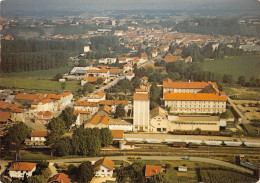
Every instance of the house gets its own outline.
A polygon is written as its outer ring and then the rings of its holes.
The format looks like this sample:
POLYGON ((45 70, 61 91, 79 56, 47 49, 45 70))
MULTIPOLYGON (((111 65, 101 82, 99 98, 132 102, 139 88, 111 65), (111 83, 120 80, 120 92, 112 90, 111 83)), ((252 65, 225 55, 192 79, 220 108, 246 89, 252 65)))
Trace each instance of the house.
POLYGON ((49 94, 46 99, 50 99, 54 101, 54 111, 58 110, 62 110, 68 105, 70 105, 73 98, 73 94, 69 92, 63 92, 63 93, 59 95, 55 94, 49 94))
POLYGON ((131 142, 123 140, 119 142, 119 149, 134 149, 135 147, 135 142, 131 142))
POLYGON ((53 177, 49 179, 48 183, 71 183, 71 179, 68 177, 69 176, 63 173, 60 173, 53 176, 53 177))
POLYGON ((44 99, 45 97, 45 95, 41 95, 31 94, 18 93, 14 99, 16 101, 20 104, 30 104, 34 101, 38 100, 39 99, 44 99))
POLYGON ((111 107, 107 105, 104 105, 100 107, 97 113, 97 115, 103 116, 104 115, 108 115, 109 117, 112 113, 112 107, 111 107))
POLYGON ((131 108, 128 102, 129 101, 123 100, 101 100, 103 101, 99 101, 99 104, 100 106, 107 105, 111 107, 112 107, 112 112, 113 114, 116 110, 116 107, 120 105, 124 106, 125 112, 127 113, 130 108, 131 108))
POLYGON ((88 111, 82 111, 74 110, 73 114, 77 117, 76 120, 75 125, 80 126, 82 123, 83 125, 83 122, 88 120, 91 116, 91 113, 88 111))
POLYGON ((39 123, 48 124, 51 120, 53 117, 53 113, 50 111, 44 111, 46 112, 40 111, 37 115, 37 117, 35 119, 35 123, 39 123))
POLYGON ((123 67, 124 70, 127 71, 132 71, 133 70, 132 65, 128 64, 125 64, 123 67))
POLYGON ((105 115, 106 116, 93 115, 95 116, 93 116, 84 123, 84 128, 94 128, 96 127, 101 129, 102 128, 108 128, 108 122, 110 117, 105 115))
POLYGON ((124 130, 110 130, 112 134, 114 142, 115 141, 119 141, 124 140, 124 130))
POLYGON ((107 69, 95 70, 89 69, 86 75, 88 76, 86 77, 101 77, 104 78, 102 77, 107 78, 109 77, 109 70, 107 69))
POLYGON ((168 124, 169 126, 169 121, 167 117, 167 112, 163 109, 160 107, 158 107, 150 111, 150 131, 157 132, 165 132, 165 133, 169 131, 170 130, 168 124))
POLYGON ((161 172, 162 168, 161 166, 157 165, 146 165, 145 168, 145 178, 148 179, 152 179, 153 175, 158 174, 161 172))
POLYGON ((135 77, 135 73, 131 72, 130 72, 125 75, 126 79, 131 80, 135 77))
POLYGON ((95 171, 96 169, 95 176, 98 177, 112 177, 113 175, 114 166, 114 162, 108 159, 108 158, 105 158, 101 159, 95 162, 94 167, 95 171))
POLYGON ((31 133, 30 138, 31 139, 26 139, 25 142, 26 145, 29 146, 44 146, 47 140, 47 136, 48 132, 47 131, 43 131, 35 130, 31 133))
POLYGON ((124 70, 125 69, 121 69, 113 68, 114 69, 109 69, 109 77, 113 77, 111 78, 116 77, 117 77, 123 74, 124 70))
POLYGON ((110 118, 108 124, 109 129, 112 130, 123 130, 125 132, 129 131, 133 131, 133 124, 124 120, 119 118, 115 119, 110 118))
POLYGON ((11 114, 10 112, 6 112, 0 111, 0 124, 6 124, 9 120, 10 122, 11 114))
POLYGON ((24 178, 25 173, 27 177, 31 177, 33 173, 36 169, 36 167, 37 163, 21 162, 15 162, 8 168, 9 174, 9 176, 12 178, 24 178))
POLYGON ((87 111, 91 113, 89 114, 96 114, 94 113, 98 112, 99 107, 99 103, 95 102, 81 101, 77 101, 74 105, 74 110, 81 111, 87 111))
POLYGON ((191 63, 193 60, 194 59, 190 56, 187 56, 189 57, 185 58, 185 62, 191 63))
POLYGON ((21 108, 15 106, 19 106, 19 104, 17 105, 12 106, 14 107, 10 107, 11 111, 10 109, 11 115, 11 120, 15 122, 24 122, 25 120, 25 111, 21 108))
POLYGON ((167 63, 179 61, 184 59, 180 56, 168 56, 168 55, 164 57, 163 60, 167 63))
POLYGON ((36 109, 36 111, 54 111, 55 107, 54 109, 54 101, 50 99, 40 99, 38 100, 37 100, 33 102, 32 101, 31 107, 37 108, 36 109))
POLYGON ((102 64, 112 64, 116 63, 116 58, 101 58, 100 60, 99 58, 99 63, 102 64))
POLYGON ((87 97, 87 101, 92 102, 98 102, 104 100, 106 100, 106 93, 102 92, 97 92, 99 93, 92 94, 87 97))
POLYGON ((81 86, 83 86, 87 83, 97 84, 98 79, 101 78, 103 81, 103 83, 107 83, 108 79, 107 81, 107 78, 103 77, 87 77, 82 80, 81 81, 81 86))

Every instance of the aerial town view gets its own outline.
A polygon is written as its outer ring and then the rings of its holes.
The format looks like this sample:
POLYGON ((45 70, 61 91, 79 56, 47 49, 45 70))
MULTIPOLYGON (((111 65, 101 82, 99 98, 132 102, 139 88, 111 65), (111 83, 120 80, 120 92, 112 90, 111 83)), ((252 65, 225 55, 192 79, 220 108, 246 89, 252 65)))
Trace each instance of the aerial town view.
POLYGON ((233 183, 260 183, 260 15, 260 1, 256 0, 99 0, 0 0, 0 183, 233 183))

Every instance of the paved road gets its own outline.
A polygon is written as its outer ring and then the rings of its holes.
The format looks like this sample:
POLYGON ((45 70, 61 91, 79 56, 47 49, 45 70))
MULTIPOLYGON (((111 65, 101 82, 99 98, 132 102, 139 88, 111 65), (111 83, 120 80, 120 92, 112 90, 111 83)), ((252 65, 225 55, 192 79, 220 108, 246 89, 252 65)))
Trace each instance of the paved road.
MULTIPOLYGON (((226 168, 230 168, 235 170, 251 174, 253 174, 253 171, 250 170, 234 164, 218 160, 206 158, 195 157, 191 157, 189 158, 191 159, 186 161, 191 161, 208 163, 226 167, 226 168)), ((50 160, 47 162, 54 163, 80 163, 84 161, 96 161, 102 157, 96 157, 94 158, 86 158, 70 159, 66 159, 50 160)), ((144 160, 167 160, 178 161, 183 160, 183 157, 175 156, 139 156, 144 160)), ((128 156, 113 156, 109 157, 106 158, 109 158, 111 160, 126 160, 128 156)))

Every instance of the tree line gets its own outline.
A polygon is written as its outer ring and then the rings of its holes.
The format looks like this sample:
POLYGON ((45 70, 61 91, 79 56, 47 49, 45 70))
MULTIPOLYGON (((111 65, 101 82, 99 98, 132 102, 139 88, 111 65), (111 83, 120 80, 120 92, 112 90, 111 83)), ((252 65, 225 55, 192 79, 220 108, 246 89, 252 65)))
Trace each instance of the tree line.
POLYGON ((78 52, 83 51, 84 42, 79 40, 14 40, 12 41, 2 41, 2 54, 1 71, 9 73, 12 72, 23 72, 41 70, 46 70, 59 67, 66 66, 69 56, 69 52, 78 52))

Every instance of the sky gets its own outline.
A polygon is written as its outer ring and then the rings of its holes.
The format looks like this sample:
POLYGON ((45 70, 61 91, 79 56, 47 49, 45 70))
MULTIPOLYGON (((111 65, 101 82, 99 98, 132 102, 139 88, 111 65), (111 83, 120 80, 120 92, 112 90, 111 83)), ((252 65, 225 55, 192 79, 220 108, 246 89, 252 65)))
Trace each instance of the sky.
POLYGON ((2 5, 2 12, 9 12, 28 11, 26 12, 35 11, 75 11, 98 10, 167 10, 188 10, 209 9, 207 10, 216 9, 222 9, 229 10, 227 9, 236 10, 251 10, 260 11, 260 2, 257 0, 6 0, 2 5))

